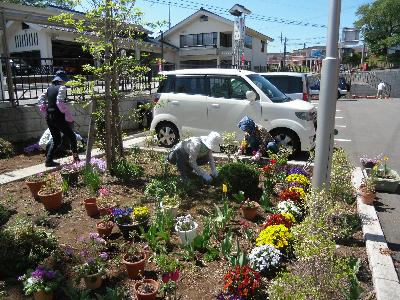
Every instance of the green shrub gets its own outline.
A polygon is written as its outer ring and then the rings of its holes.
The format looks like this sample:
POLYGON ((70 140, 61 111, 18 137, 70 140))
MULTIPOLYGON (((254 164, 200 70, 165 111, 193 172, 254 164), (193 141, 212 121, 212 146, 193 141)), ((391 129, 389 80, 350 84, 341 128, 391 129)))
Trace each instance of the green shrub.
POLYGON ((330 180, 330 185, 329 190, 331 195, 335 201, 343 202, 349 204, 355 203, 356 195, 356 191, 353 185, 352 180, 352 174, 354 167, 350 162, 345 151, 340 148, 334 151, 332 159, 332 166, 330 180))
POLYGON ((102 184, 101 175, 99 171, 95 168, 90 165, 85 168, 83 175, 83 181, 85 185, 85 186, 89 188, 93 194, 96 194, 102 184))
POLYGON ((134 163, 132 163, 124 159, 121 159, 116 162, 112 168, 112 174, 118 178, 119 179, 126 183, 134 181, 138 179, 143 176, 144 172, 144 168, 139 165, 134 163))
POLYGON ((181 181, 179 176, 171 176, 169 177, 162 177, 153 179, 147 184, 145 189, 144 194, 147 198, 154 198, 160 201, 164 196, 173 195, 177 195, 182 196, 185 192, 183 183, 181 181))
POLYGON ((1 226, 5 224, 6 224, 9 219, 11 215, 11 212, 1 204, 0 205, 0 226, 1 226))
POLYGON ((239 191, 243 191, 246 197, 253 197, 257 195, 259 182, 259 170, 255 165, 247 163, 241 162, 231 162, 223 165, 219 172, 218 181, 222 184, 226 184, 230 195, 239 193, 239 191))
POLYGON ((9 142, 5 140, 2 138, 0 138, 0 159, 8 158, 10 157, 14 154, 14 150, 13 145, 9 142))
POLYGON ((37 227, 29 220, 22 218, 17 218, 13 223, 6 226, 0 231, 0 264, 2 267, 3 273, 10 274, 23 274, 28 268, 34 268, 52 253, 58 246, 57 239, 51 234, 45 230, 37 227))

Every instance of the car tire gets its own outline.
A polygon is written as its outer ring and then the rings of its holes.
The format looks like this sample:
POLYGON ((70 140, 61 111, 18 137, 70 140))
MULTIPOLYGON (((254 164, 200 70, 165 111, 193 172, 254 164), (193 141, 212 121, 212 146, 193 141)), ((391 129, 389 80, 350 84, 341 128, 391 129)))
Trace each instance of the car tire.
POLYGON ((295 132, 289 129, 285 128, 278 128, 271 131, 271 134, 279 146, 284 146, 292 150, 293 154, 301 151, 300 142, 299 138, 295 132))
POLYGON ((156 132, 159 145, 165 147, 170 148, 177 144, 179 140, 179 132, 177 128, 173 123, 169 122, 160 122, 156 127, 156 132))

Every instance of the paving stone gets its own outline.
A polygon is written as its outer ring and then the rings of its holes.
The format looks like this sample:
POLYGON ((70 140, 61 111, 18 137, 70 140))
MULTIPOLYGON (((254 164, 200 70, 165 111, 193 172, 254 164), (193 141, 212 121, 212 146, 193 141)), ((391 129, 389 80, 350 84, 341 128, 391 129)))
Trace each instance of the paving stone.
POLYGON ((374 277, 373 280, 376 292, 376 299, 379 300, 399 300, 400 298, 400 286, 399 282, 393 281, 388 280, 374 277))

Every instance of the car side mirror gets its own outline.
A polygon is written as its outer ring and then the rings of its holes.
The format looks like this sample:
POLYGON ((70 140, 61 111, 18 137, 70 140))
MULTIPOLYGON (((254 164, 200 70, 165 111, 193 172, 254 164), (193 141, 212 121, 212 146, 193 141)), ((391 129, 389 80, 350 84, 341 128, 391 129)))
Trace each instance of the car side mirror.
POLYGON ((256 100, 257 96, 255 92, 253 91, 247 91, 246 94, 246 99, 250 101, 250 102, 254 102, 256 100))

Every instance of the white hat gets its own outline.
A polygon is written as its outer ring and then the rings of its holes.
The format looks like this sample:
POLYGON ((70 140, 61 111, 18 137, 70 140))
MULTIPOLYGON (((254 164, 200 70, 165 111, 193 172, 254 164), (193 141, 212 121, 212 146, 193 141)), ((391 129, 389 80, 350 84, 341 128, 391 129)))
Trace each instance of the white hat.
POLYGON ((202 136, 200 137, 202 142, 211 150, 215 152, 221 151, 220 150, 219 146, 222 142, 222 138, 220 134, 217 132, 213 131, 211 132, 210 132, 208 136, 202 136))

